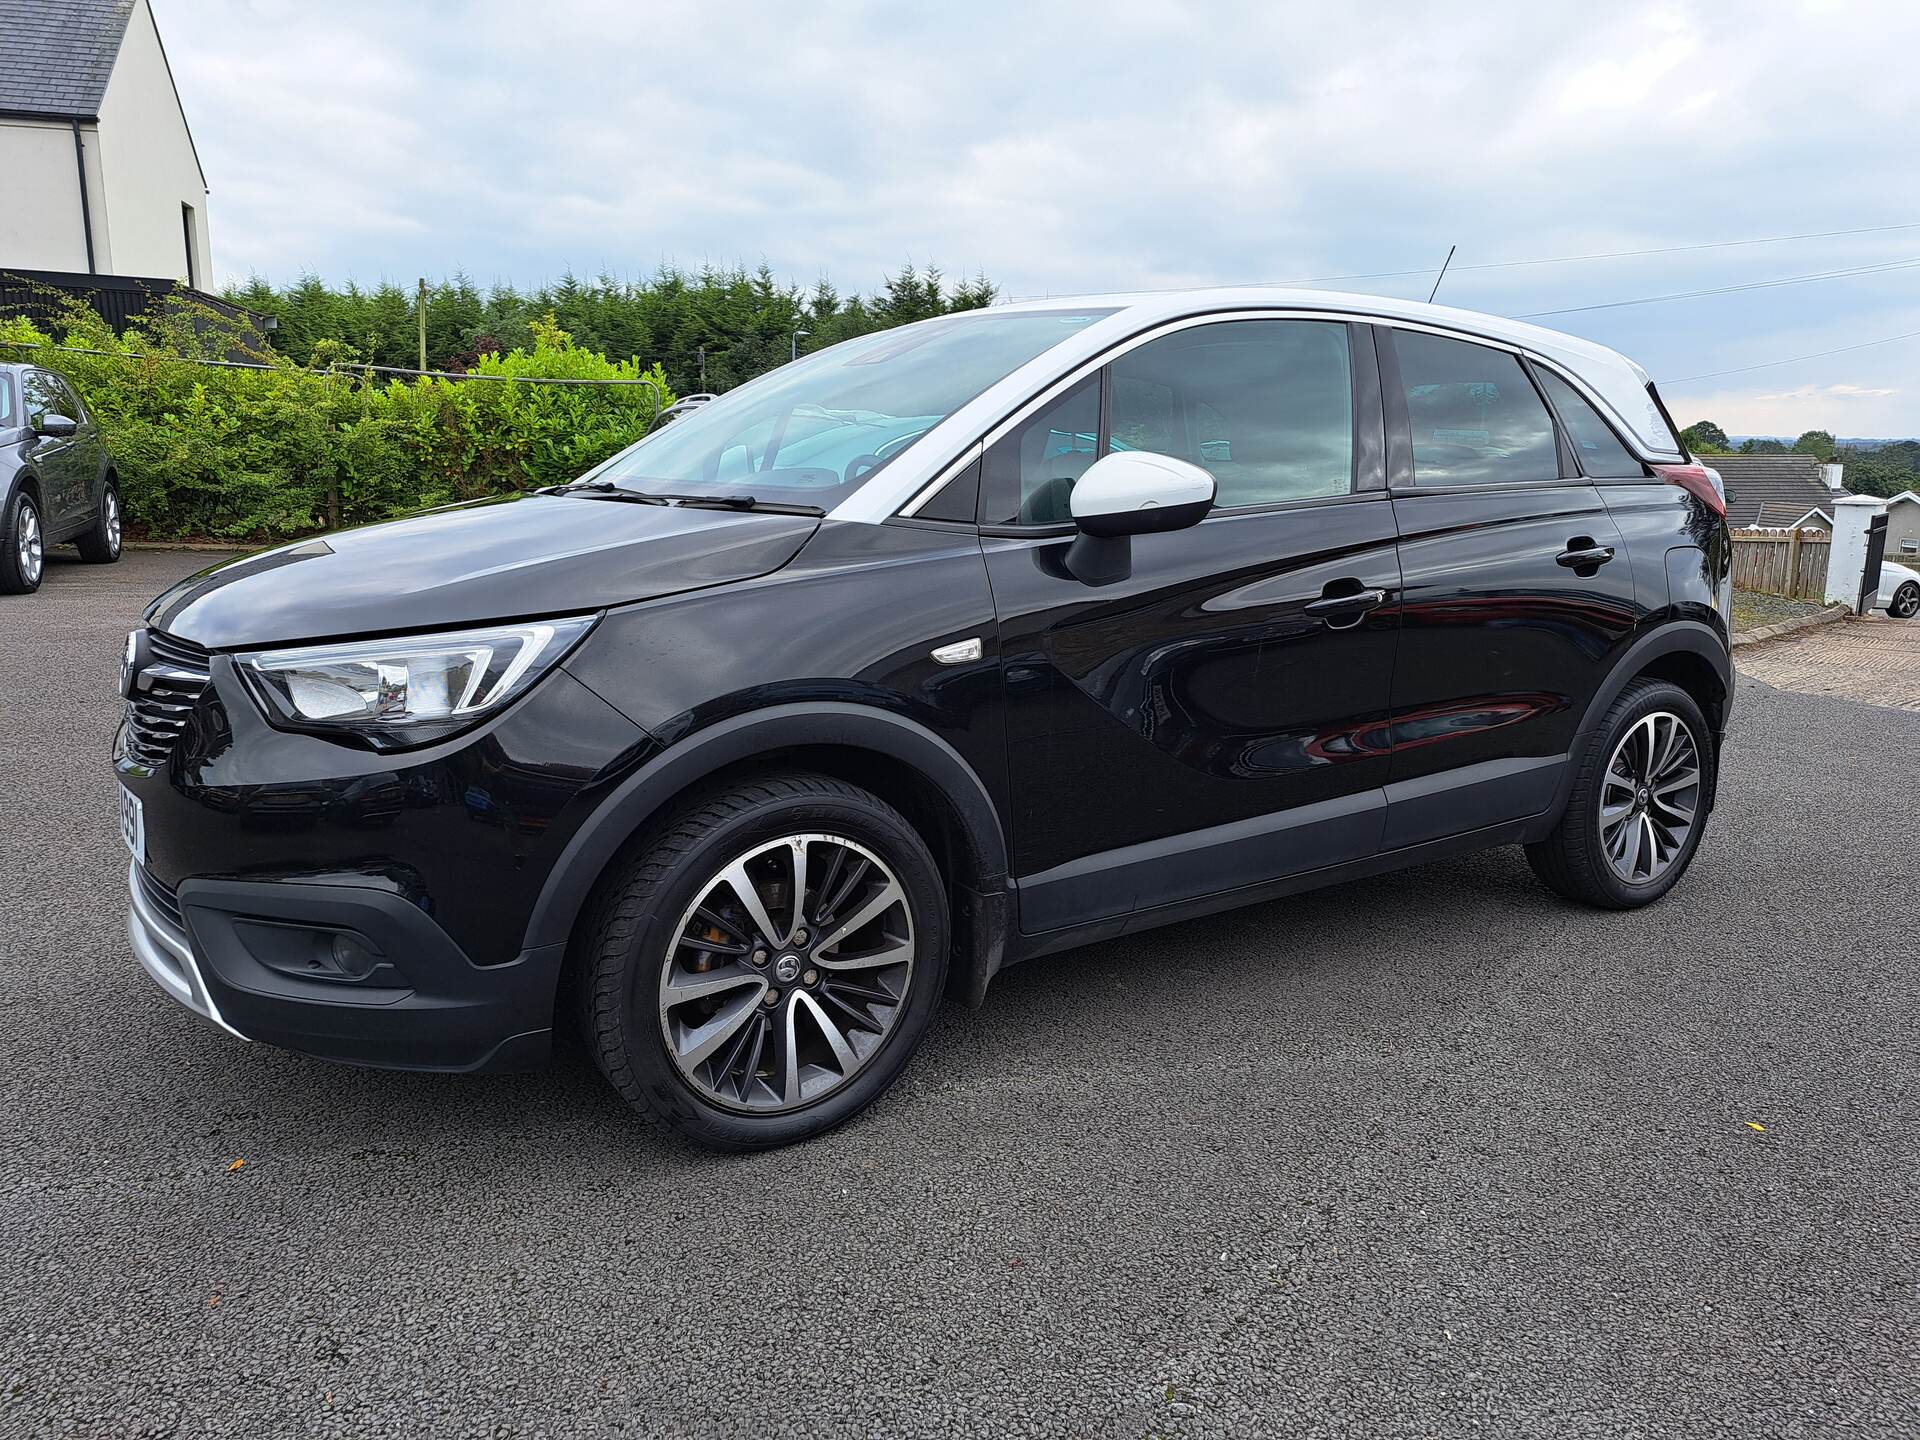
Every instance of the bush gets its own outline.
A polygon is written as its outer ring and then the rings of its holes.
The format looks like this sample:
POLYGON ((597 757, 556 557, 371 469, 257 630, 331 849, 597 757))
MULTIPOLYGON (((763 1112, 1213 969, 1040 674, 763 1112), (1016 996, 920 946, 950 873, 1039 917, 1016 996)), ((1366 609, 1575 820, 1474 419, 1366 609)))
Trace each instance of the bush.
POLYGON ((306 368, 247 348, 252 337, 208 309, 182 305, 118 338, 94 312, 76 306, 61 315, 62 344, 96 354, 43 350, 53 338, 26 319, 0 320, 0 359, 33 361, 60 371, 74 383, 106 433, 129 524, 155 538, 211 537, 264 542, 393 517, 429 506, 568 481, 641 436, 661 405, 673 403, 662 371, 578 349, 550 316, 531 325, 532 347, 480 357, 474 373, 504 378, 383 380, 353 365, 359 357, 339 341, 319 341, 306 368), (653 382, 621 385, 543 385, 523 383, 521 377, 653 382), (232 357, 266 365, 262 370, 198 363, 232 357))

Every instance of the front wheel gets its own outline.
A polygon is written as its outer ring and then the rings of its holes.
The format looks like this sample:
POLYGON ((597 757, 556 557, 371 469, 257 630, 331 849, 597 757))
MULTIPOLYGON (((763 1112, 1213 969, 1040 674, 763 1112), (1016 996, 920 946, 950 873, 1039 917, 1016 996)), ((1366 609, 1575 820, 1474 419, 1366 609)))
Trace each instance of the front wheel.
POLYGON ((586 940, 581 998, 588 1044, 608 1081, 640 1111, 693 1140, 727 1150, 759 1149, 806 1139, 835 1127, 871 1103, 901 1072, 926 1030, 944 987, 948 940, 945 888, 926 843, 907 820, 877 797, 835 778, 784 772, 700 796, 672 816, 610 880, 586 940))
POLYGON ((1713 737, 1695 701, 1683 690, 1667 681, 1641 680, 1631 683, 1609 709, 1579 758, 1572 792, 1560 824, 1546 840, 1525 848, 1536 875, 1560 895, 1605 908, 1627 909, 1649 904, 1670 890, 1690 864, 1699 844, 1714 775, 1713 737))
POLYGON ((1920 612, 1920 582, 1909 581, 1898 588, 1889 603, 1888 612, 1890 617, 1898 619, 1910 619, 1920 612))
POLYGON ((89 563, 111 563, 120 558, 122 548, 123 522, 116 484, 110 479, 103 487, 100 501, 91 527, 75 539, 81 559, 89 563))
POLYGON ((39 588, 44 568, 44 533, 39 509, 32 495, 17 489, 0 514, 0 593, 31 593, 39 588))

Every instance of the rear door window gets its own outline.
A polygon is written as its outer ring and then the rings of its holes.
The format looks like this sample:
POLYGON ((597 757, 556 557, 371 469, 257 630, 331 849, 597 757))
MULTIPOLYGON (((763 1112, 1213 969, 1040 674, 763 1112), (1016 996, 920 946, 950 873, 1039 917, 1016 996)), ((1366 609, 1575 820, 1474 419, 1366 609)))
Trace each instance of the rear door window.
POLYGON ((1593 478, 1640 478, 1646 474, 1645 468, 1626 448, 1607 424, 1567 382, 1550 371, 1536 370, 1569 437, 1583 473, 1593 478))
POLYGON ((1560 478, 1553 418, 1518 357, 1509 352, 1421 332, 1393 331, 1392 342, 1398 361, 1411 435, 1415 484, 1423 486, 1471 486, 1545 481, 1560 478))

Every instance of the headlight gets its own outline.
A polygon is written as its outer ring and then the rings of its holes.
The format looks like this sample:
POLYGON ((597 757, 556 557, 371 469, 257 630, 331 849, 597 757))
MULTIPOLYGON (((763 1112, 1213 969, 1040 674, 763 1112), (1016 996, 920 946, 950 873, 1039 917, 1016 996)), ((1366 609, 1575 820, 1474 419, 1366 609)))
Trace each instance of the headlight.
POLYGON ((510 702, 564 655, 592 624, 594 617, 580 617, 236 655, 235 663, 278 726, 324 733, 346 733, 383 748, 422 744, 450 735, 510 702))

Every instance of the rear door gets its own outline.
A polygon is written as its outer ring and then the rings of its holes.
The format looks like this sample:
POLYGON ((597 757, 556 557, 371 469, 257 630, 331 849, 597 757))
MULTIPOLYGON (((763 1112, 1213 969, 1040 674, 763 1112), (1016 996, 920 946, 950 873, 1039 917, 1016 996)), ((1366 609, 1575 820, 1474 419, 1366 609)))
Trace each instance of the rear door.
POLYGON ((1582 475, 1529 366, 1516 351, 1434 332, 1383 325, 1376 330, 1403 583, 1400 648, 1393 687, 1391 768, 1384 844, 1390 850, 1535 814, 1551 804, 1584 710, 1632 634, 1636 610, 1631 560, 1596 487, 1582 475))
POLYGON ((1023 929, 1031 934, 1118 917, 1374 853, 1381 829, 1388 758, 1382 748, 1396 638, 1391 599, 1399 584, 1392 513, 1384 487, 1377 386, 1368 327, 1327 320, 1246 318, 1191 325, 1145 341, 990 436, 983 467, 981 530, 1002 636, 1015 859, 1023 929), (1074 482, 1106 447, 1167 453, 1206 467, 1219 483, 1214 514, 1188 530, 1134 537, 1130 577, 1098 588, 1075 579, 1062 564, 1073 535, 1068 502, 1074 482))

